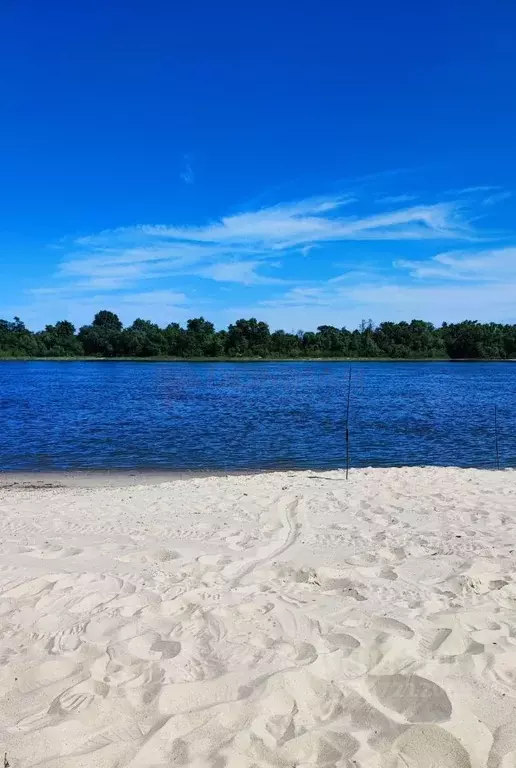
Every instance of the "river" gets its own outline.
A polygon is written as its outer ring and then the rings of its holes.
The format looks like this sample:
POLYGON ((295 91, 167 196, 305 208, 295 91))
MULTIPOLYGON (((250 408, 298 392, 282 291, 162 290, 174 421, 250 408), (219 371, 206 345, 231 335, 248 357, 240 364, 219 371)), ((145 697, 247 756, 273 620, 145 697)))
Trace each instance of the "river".
MULTIPOLYGON (((345 467, 346 458, 346 411, 349 363, 331 362, 199 363, 79 362, 12 362, 0 362, 0 413, 1 419, 0 470, 138 469, 218 470, 345 467)), ((393 362, 352 362, 352 371, 349 426, 351 466, 443 465, 497 467, 495 413, 497 407, 499 464, 503 467, 516 466, 516 367, 511 363, 393 362)))

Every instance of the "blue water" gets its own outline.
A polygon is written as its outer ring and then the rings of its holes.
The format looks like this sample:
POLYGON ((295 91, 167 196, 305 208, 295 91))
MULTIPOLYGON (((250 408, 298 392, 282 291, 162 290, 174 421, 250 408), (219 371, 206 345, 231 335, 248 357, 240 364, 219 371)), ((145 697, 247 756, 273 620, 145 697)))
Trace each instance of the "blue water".
MULTIPOLYGON (((40 470, 106 468, 203 469, 329 468, 345 466, 345 431, 348 364, 331 362, 253 363, 0 362, 0 413, 1 419, 0 470, 40 470)), ((353 363, 350 417, 350 457, 352 466, 378 466, 431 464, 496 467, 494 405, 498 408, 500 466, 516 466, 516 366, 510 363, 366 363, 353 363)))

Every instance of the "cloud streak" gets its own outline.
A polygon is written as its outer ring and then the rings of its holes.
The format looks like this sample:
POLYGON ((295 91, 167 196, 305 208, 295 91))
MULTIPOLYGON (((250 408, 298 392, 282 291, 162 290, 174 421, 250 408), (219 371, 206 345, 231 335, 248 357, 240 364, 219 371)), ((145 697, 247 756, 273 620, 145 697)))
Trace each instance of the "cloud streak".
POLYGON ((156 244, 206 245, 237 248, 246 247, 279 250, 316 243, 345 241, 446 239, 453 240, 476 240, 479 236, 470 223, 464 205, 451 201, 400 207, 368 215, 343 215, 344 211, 358 201, 350 195, 323 198, 314 198, 238 213, 198 227, 147 225, 109 230, 77 239, 73 245, 77 247, 121 247, 126 244, 150 246, 156 244))
MULTIPOLYGON (((260 274, 256 271, 261 267, 263 267, 263 263, 259 261, 240 261, 223 262, 200 268, 196 271, 191 273, 197 276, 209 278, 218 282, 230 282, 239 283, 245 285, 252 285, 283 284, 291 281, 260 274)), ((266 267, 281 267, 281 262, 269 262, 266 267)))
POLYGON ((448 239, 474 240, 478 237, 458 205, 451 202, 406 207, 366 216, 340 216, 341 208, 355 202, 354 198, 315 199, 265 208, 256 211, 240 213, 200 227, 147 226, 117 230, 82 239, 78 245, 98 245, 131 239, 163 242, 208 244, 229 247, 245 246, 278 250, 315 243, 346 241, 448 239))
POLYGON ((313 327, 324 322, 355 327, 361 318, 373 317, 376 321, 421 318, 440 324, 445 320, 454 322, 469 318, 487 321, 499 318, 507 322, 516 322, 516 246, 487 249, 445 251, 425 260, 394 260, 394 271, 369 270, 371 271, 351 270, 322 284, 312 287, 296 286, 280 295, 262 302, 256 312, 273 324, 279 316, 289 316, 290 322, 301 327, 313 327))
POLYGON ((512 192, 508 191, 498 192, 487 197, 483 200, 483 204, 488 206, 492 206, 504 201, 512 197, 512 192))
POLYGON ((418 198, 418 196, 413 194, 401 194, 397 195, 384 196, 376 202, 380 204, 391 205, 395 205, 408 202, 412 202, 418 198))
POLYGON ((408 194, 385 196, 381 199, 358 199, 356 191, 335 195, 319 196, 248 209, 194 226, 172 224, 133 226, 106 230, 59 242, 63 255, 49 287, 37 287, 30 296, 47 307, 53 302, 65 309, 76 308, 79 313, 104 306, 118 308, 125 312, 142 310, 155 318, 166 315, 171 306, 180 317, 194 291, 196 311, 207 303, 206 290, 215 289, 215 302, 240 285, 258 302, 255 309, 272 318, 281 315, 303 318, 305 328, 319 311, 318 323, 361 314, 377 318, 406 316, 409 311, 424 317, 423 309, 435 317, 431 302, 455 301, 454 308, 464 307, 471 298, 484 307, 486 299, 475 292, 483 285, 493 303, 492 291, 501 286, 500 296, 508 297, 516 283, 516 247, 487 247, 486 242, 497 239, 495 233, 479 229, 476 220, 481 211, 507 198, 508 193, 494 188, 477 187, 458 191, 453 200, 447 192, 436 201, 412 203, 417 198, 408 194), (439 252, 427 258, 406 258, 416 247, 420 253, 439 252), (324 282, 319 276, 319 266, 326 269, 324 282), (341 274, 330 272, 340 264, 341 274), (156 286, 157 290, 144 290, 145 286, 156 286), (488 190, 493 202, 486 202, 488 190))
POLYGON ((37 289, 31 292, 31 301, 26 304, 4 307, 2 311, 7 316, 21 316, 32 329, 39 329, 47 323, 63 319, 71 320, 78 326, 90 322, 94 314, 101 309, 109 309, 116 312, 125 324, 130 324, 137 317, 150 318, 164 326, 171 321, 184 322, 192 313, 187 296, 182 292, 162 289, 146 291, 101 292, 79 293, 73 288, 68 289, 64 286, 59 286, 53 289, 37 289))
POLYGON ((516 279, 516 247, 507 247, 503 248, 475 251, 455 251, 441 253, 425 261, 417 261, 401 260, 394 262, 394 266, 403 270, 407 270, 410 276, 419 280, 460 281, 475 281, 485 283, 504 281, 510 278, 516 279))
POLYGON ((302 287, 294 288, 273 299, 265 300, 255 307, 247 308, 247 312, 264 319, 275 327, 313 329, 322 324, 331 324, 337 326, 357 327, 362 319, 372 318, 376 323, 387 319, 394 321, 417 319, 427 320, 439 325, 444 321, 459 322, 465 319, 493 320, 495 307, 498 317, 506 322, 515 322, 516 283, 483 285, 469 283, 441 285, 431 284, 407 284, 400 281, 385 283, 363 281, 355 284, 322 286, 308 290, 302 287))
POLYGON ((183 182, 191 186, 195 182, 195 177, 191 162, 190 156, 186 154, 183 158, 184 164, 183 168, 180 174, 180 177, 183 182))
MULTIPOLYGON (((281 253, 317 258, 322 245, 351 242, 477 241, 481 237, 472 225, 467 211, 463 205, 451 201, 408 206, 402 205, 372 214, 354 215, 352 210, 357 201, 351 194, 304 199, 237 213, 197 227, 149 225, 108 230, 75 239, 69 243, 69 251, 62 261, 57 276, 60 280, 76 281, 77 286, 87 290, 112 285, 114 289, 145 279, 161 279, 175 275, 189 275, 221 282, 240 282, 245 285, 279 282, 281 278, 265 274, 261 262, 276 258, 281 253)), ((390 199, 405 203, 408 195, 390 199)))

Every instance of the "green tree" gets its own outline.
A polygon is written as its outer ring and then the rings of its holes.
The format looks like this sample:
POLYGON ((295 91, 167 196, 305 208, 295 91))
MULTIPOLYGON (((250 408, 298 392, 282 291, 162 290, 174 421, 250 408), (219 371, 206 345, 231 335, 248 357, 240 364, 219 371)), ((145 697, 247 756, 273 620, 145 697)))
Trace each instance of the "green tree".
POLYGON ((395 359, 411 358, 494 359, 516 358, 516 324, 482 323, 469 320, 453 324, 443 323, 440 329, 423 320, 392 322, 386 321, 375 327, 371 321, 364 321, 354 331, 323 324, 315 331, 288 333, 281 329, 271 333, 268 324, 255 318, 237 320, 225 330, 216 331, 213 324, 201 317, 188 320, 186 329, 174 322, 162 328, 150 321, 138 318, 125 331, 117 314, 104 309, 96 314, 91 325, 84 325, 77 334, 72 323, 63 320, 34 333, 16 316, 12 321, 0 320, 0 357, 97 356, 109 357, 130 356, 154 357, 166 355, 176 357, 219 357, 226 355, 233 357, 287 358, 310 357, 389 357, 395 359))
POLYGON ((476 321, 465 321, 458 324, 447 325, 443 332, 446 349, 449 356, 453 359, 469 359, 482 358, 486 357, 487 350, 485 345, 486 335, 485 328, 476 321))
POLYGON ((116 314, 106 310, 102 310, 95 315, 93 322, 91 326, 83 326, 79 332, 78 337, 86 355, 111 357, 120 356, 124 353, 122 330, 123 326, 120 320, 116 314))
POLYGON ((303 332, 300 341, 301 354, 306 357, 320 357, 322 353, 322 339, 320 335, 313 332, 303 332))
POLYGON ((37 356, 39 347, 35 335, 29 331, 19 317, 15 317, 13 321, 0 320, 0 354, 4 357, 24 357, 37 356))
POLYGON ((99 328, 108 329, 114 331, 121 331, 123 327, 122 323, 116 314, 107 310, 102 310, 95 314, 92 326, 99 328))
POLYGON ((58 321, 54 326, 50 325, 46 326, 44 331, 36 333, 35 336, 38 346, 38 354, 42 356, 61 357, 72 357, 84 355, 84 351, 81 343, 75 334, 75 328, 73 324, 68 321, 58 321))
POLYGON ((184 357, 185 347, 186 349, 185 330, 176 322, 168 324, 164 330, 164 334, 166 354, 172 357, 184 357))
POLYGON ((270 345, 272 356, 277 357, 295 358, 300 356, 301 352, 301 346, 299 338, 296 334, 288 333, 282 330, 278 330, 271 334, 271 340, 270 345))
POLYGON ((269 353, 270 349, 271 336, 269 327, 265 322, 257 321, 255 317, 248 320, 244 319, 239 319, 233 324, 229 325, 225 342, 226 353, 231 356, 240 357, 248 356, 255 357, 267 357, 269 353))
POLYGON ((209 350, 213 350, 215 330, 213 324, 202 317, 187 320, 187 327, 184 339, 184 355, 187 357, 198 357, 209 356, 209 350))
POLYGON ((318 345, 324 357, 345 357, 349 355, 350 339, 350 335, 345 328, 339 329, 333 326, 326 325, 322 325, 317 328, 318 345))
POLYGON ((158 325, 146 320, 137 318, 130 327, 122 331, 121 338, 121 342, 124 354, 128 356, 147 357, 159 356, 167 354, 167 341, 165 333, 158 325))

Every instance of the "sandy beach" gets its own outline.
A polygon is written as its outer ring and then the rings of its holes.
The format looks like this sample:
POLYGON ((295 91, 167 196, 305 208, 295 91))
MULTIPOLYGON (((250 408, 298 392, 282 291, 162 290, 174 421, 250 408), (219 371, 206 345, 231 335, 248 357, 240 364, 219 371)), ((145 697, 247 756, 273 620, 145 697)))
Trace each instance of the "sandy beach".
POLYGON ((0 748, 12 768, 162 768, 175 765, 202 768, 318 767, 323 768, 508 768, 516 766, 516 473, 445 468, 353 470, 347 483, 343 472, 302 472, 116 481, 64 481, 60 476, 31 479, 0 477, 0 748))

